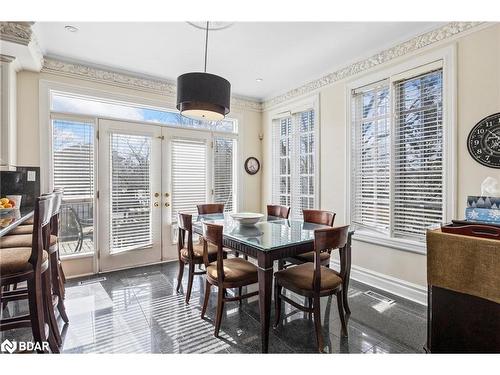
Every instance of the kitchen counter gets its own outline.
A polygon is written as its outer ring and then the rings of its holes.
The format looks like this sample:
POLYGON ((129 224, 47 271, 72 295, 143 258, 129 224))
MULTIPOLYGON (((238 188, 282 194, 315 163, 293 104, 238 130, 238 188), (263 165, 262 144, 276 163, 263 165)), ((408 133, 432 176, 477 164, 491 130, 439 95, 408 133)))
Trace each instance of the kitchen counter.
POLYGON ((0 213, 0 237, 1 237, 7 234, 16 227, 33 216, 34 212, 33 207, 22 207, 19 209, 15 209, 9 212, 5 213, 0 213))

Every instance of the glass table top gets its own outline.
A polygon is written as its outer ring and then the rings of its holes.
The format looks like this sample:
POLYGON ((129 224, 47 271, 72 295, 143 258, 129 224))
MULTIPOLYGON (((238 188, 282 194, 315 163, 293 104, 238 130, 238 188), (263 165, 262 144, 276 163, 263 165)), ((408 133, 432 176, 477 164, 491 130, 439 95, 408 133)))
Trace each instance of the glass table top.
POLYGON ((311 223, 306 223, 300 220, 283 219, 270 216, 263 219, 255 225, 241 225, 228 214, 209 214, 205 215, 199 215, 193 222, 193 231, 202 235, 202 222, 205 222, 224 226, 223 232, 224 236, 262 250, 269 250, 303 243, 313 241, 314 237, 314 230, 326 227, 325 226, 311 223))

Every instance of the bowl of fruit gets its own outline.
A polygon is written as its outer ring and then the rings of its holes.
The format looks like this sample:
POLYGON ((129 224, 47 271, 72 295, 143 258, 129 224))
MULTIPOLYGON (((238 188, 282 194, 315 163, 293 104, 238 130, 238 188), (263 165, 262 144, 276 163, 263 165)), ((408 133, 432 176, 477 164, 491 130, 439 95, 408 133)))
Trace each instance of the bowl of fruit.
POLYGON ((16 203, 14 200, 7 198, 0 198, 0 214, 9 212, 15 209, 16 207, 16 203))

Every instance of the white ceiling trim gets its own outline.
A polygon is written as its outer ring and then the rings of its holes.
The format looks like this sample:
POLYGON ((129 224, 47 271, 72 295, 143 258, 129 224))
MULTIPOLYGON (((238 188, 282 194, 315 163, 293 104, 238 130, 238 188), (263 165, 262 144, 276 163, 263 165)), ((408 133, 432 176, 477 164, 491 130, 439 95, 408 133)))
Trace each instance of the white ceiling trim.
MULTIPOLYGON (((176 85, 169 81, 158 79, 142 77, 137 75, 119 72, 107 69, 99 68, 77 63, 68 62, 52 58, 45 57, 42 72, 50 73, 65 76, 126 88, 151 92, 167 96, 172 98, 176 98, 176 85)), ((260 102, 233 96, 231 99, 231 107, 243 110, 262 111, 262 105, 260 102)))
POLYGON ((453 22, 399 44, 391 48, 382 51, 366 59, 359 61, 327 75, 285 93, 264 101, 262 104, 263 110, 267 110, 280 104, 312 92, 335 82, 360 73, 374 67, 423 48, 440 41, 451 38, 458 34, 471 29, 482 24, 482 22, 453 22))

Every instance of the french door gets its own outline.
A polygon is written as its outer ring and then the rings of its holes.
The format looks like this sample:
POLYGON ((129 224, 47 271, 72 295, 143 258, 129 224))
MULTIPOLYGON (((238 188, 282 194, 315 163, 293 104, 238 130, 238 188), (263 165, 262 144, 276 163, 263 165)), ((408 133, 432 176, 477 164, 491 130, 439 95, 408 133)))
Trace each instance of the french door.
POLYGON ((162 197, 166 196, 162 192, 162 127, 154 125, 139 124, 110 120, 99 120, 99 200, 99 271, 107 271, 158 262, 162 260, 162 197))

